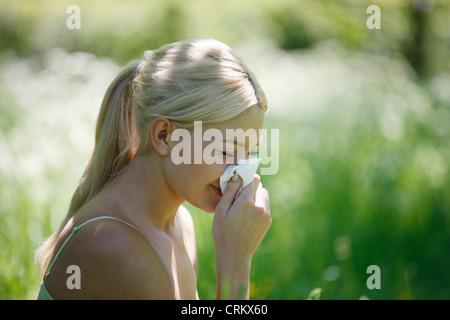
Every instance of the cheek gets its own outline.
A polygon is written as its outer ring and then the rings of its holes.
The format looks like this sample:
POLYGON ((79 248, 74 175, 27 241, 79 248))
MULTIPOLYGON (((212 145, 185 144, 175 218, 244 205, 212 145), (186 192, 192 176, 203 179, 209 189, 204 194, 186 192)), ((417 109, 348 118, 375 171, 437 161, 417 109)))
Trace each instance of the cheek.
POLYGON ((194 189, 190 195, 190 199, 186 198, 186 200, 196 207, 204 211, 211 213, 215 212, 215 209, 221 198, 221 195, 217 193, 211 185, 219 187, 219 180, 220 176, 226 168, 226 165, 197 165, 197 168, 193 169, 193 172, 195 172, 195 176, 192 177, 193 180, 198 180, 198 184, 195 183, 197 187, 194 194, 194 189))
POLYGON ((227 165, 186 164, 174 165, 170 160, 166 163, 163 162, 163 168, 166 179, 173 190, 184 199, 196 207, 207 212, 214 212, 217 205, 221 198, 211 187, 210 185, 219 186, 219 180, 220 176, 225 170, 227 165))
POLYGON ((202 185, 206 185, 212 183, 217 180, 226 168, 226 165, 217 165, 195 164, 180 164, 176 165, 169 159, 164 159, 162 165, 165 176, 171 185, 180 185, 186 189, 190 189, 194 186, 198 187, 202 185))
POLYGON ((197 180, 193 180, 194 173, 192 170, 191 165, 182 164, 178 165, 173 164, 170 160, 168 161, 163 161, 162 166, 163 172, 166 180, 171 188, 177 193, 184 197, 187 188, 187 182, 191 183, 192 182, 197 182, 197 180))

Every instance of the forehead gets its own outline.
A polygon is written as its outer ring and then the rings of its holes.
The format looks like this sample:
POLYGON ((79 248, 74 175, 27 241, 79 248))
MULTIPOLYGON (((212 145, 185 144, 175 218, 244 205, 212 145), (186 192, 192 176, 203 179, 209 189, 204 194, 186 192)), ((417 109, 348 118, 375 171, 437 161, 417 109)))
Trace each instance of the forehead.
POLYGON ((255 105, 250 107, 243 112, 237 116, 231 119, 218 123, 213 124, 205 125, 206 128, 214 128, 218 129, 225 135, 227 129, 235 129, 233 130, 241 129, 245 131, 249 129, 258 130, 263 128, 264 122, 264 118, 265 112, 260 106, 255 105))

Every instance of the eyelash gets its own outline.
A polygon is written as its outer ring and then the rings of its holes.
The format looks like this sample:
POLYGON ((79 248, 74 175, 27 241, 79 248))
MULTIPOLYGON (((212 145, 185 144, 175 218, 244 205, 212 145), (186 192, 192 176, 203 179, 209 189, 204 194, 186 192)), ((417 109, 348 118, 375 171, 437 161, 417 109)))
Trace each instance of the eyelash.
MULTIPOLYGON (((250 156, 255 156, 255 157, 259 155, 259 151, 254 151, 247 154, 250 156)), ((228 154, 227 152, 223 151, 222 154, 225 157, 232 157, 235 155, 233 154, 228 154)))

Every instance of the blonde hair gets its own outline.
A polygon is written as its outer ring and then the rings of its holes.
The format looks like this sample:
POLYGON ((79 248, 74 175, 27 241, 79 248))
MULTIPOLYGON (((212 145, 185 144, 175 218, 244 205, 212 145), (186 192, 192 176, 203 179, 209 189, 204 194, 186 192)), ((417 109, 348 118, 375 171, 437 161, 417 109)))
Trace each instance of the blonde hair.
POLYGON ((153 120, 157 117, 163 117, 171 120, 174 127, 192 128, 194 120, 206 123, 216 123, 231 119, 255 104, 267 111, 267 103, 264 93, 252 72, 236 57, 228 46, 216 40, 210 39, 195 39, 168 44, 155 51, 146 51, 142 60, 132 63, 115 78, 105 93, 97 121, 94 150, 72 199, 67 215, 59 227, 42 245, 36 252, 36 258, 41 267, 41 277, 48 266, 59 235, 67 222, 115 176, 119 173, 137 152, 148 148, 147 139, 150 135, 150 131, 153 120))

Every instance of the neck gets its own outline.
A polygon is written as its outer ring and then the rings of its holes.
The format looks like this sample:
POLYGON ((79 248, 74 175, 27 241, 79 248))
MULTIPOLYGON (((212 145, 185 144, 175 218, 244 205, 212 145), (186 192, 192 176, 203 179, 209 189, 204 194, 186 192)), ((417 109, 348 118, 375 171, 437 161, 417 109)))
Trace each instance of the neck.
POLYGON ((153 153, 143 155, 136 155, 125 168, 124 171, 111 181, 111 192, 115 200, 119 201, 125 210, 131 221, 136 221, 137 224, 144 223, 150 223, 156 227, 163 230, 167 230, 172 226, 179 207, 185 200, 175 193, 168 183, 161 168, 161 162, 159 157, 153 153))

